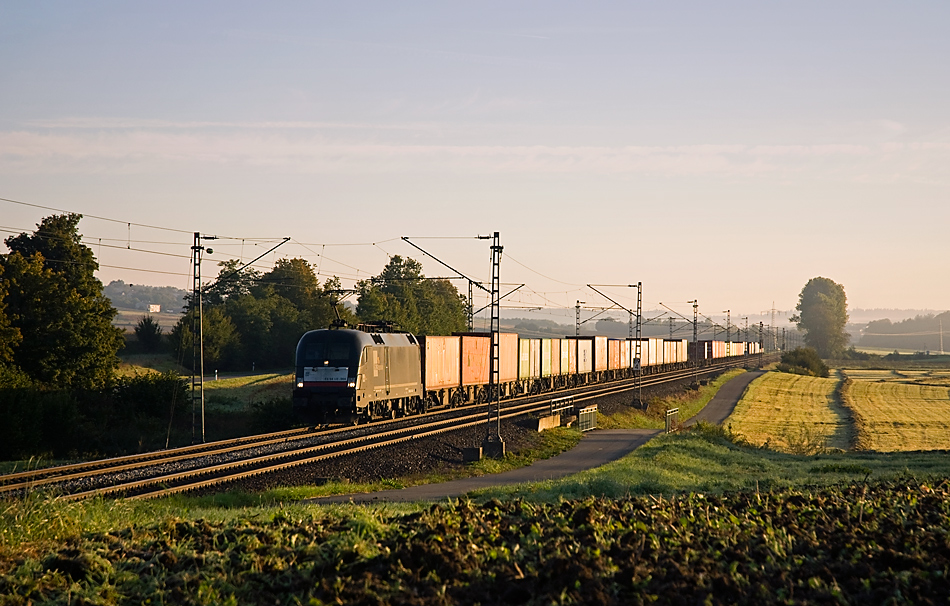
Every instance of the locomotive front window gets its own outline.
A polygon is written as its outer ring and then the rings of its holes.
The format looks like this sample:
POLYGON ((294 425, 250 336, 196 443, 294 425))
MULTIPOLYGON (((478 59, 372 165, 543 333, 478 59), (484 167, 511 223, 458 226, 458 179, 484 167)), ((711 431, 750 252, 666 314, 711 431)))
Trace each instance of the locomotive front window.
POLYGON ((349 366, 350 360, 350 345, 345 342, 325 342, 321 341, 307 344, 304 348, 302 366, 322 366, 326 365, 336 367, 344 367, 349 366))

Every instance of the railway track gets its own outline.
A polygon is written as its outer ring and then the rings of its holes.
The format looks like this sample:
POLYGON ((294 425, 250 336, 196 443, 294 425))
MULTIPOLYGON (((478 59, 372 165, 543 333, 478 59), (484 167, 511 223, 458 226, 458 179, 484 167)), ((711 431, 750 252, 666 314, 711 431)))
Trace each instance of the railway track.
MULTIPOLYGON (((59 498, 73 500, 101 496, 122 496, 135 499, 159 497, 237 481, 249 477, 322 461, 485 423, 486 405, 476 405, 357 426, 338 427, 322 430, 298 429, 161 451, 29 471, 0 476, 0 498, 38 489, 49 489, 62 492, 59 498)), ((743 366, 743 360, 737 360, 698 369, 685 369, 641 377, 642 388, 713 374, 732 367, 743 366)), ((556 392, 556 397, 573 396, 576 402, 591 400, 636 389, 634 379, 556 392)), ((508 400, 504 403, 501 418, 506 419, 545 412, 549 406, 551 393, 508 400)))

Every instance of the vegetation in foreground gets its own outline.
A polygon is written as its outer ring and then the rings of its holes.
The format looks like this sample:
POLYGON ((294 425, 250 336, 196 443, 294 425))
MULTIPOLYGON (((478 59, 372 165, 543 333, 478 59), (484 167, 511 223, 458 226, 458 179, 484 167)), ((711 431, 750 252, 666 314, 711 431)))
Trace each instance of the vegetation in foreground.
POLYGON ((608 471, 625 478, 625 487, 611 486, 610 477, 573 479, 589 496, 578 497, 568 484, 542 498, 460 501, 423 508, 419 506, 270 507, 245 510, 177 509, 166 503, 95 502, 74 504, 53 502, 11 504, 3 514, 4 531, 0 559, 0 604, 80 601, 88 603, 355 603, 473 604, 478 603, 741 603, 942 601, 950 591, 946 537, 950 531, 950 481, 907 477, 879 479, 888 457, 895 473, 904 457, 877 455, 878 463, 856 456, 804 457, 768 453, 730 442, 709 427, 651 442, 651 467, 669 473, 669 482, 634 485, 635 477, 649 475, 648 468, 608 471), (708 474, 734 478, 741 470, 760 480, 759 491, 681 490, 706 485, 699 472, 711 460, 716 463, 708 474), (6 530, 18 512, 23 526, 44 524, 46 536, 61 509, 68 509, 56 540, 38 538, 13 545, 6 530), (798 465, 799 485, 785 486, 765 480, 790 463, 798 465), (756 469, 763 453, 777 469, 756 469), (806 476, 829 485, 804 487, 806 476), (684 473, 683 464, 694 466, 695 473, 684 473), (646 489, 647 496, 630 496, 646 489))
POLYGON ((320 506, 281 505, 301 496, 300 489, 143 503, 124 501, 63 502, 35 496, 4 504, 0 518, 0 604, 58 602, 111 603, 409 603, 430 604, 519 603, 616 603, 677 602, 744 603, 938 601, 950 593, 946 540, 950 526, 950 466, 945 453, 842 453, 796 456, 755 447, 725 429, 702 424, 693 431, 662 436, 613 464, 558 481, 486 491, 470 499, 438 505, 320 506))

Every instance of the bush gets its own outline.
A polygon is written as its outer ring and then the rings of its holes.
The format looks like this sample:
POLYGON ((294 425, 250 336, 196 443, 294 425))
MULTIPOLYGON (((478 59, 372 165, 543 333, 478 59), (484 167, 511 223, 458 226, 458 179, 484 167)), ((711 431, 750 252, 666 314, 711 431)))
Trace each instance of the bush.
POLYGON ((879 355, 859 351, 853 346, 841 352, 840 359, 847 360, 857 360, 864 361, 881 358, 879 355))
POLYGON ((63 391, 42 391, 31 388, 0 388, 0 417, 3 421, 0 425, 0 459, 8 460, 41 455, 51 455, 58 458, 65 456, 76 447, 81 418, 76 401, 71 394, 63 391))
POLYGON ((777 370, 794 374, 807 375, 821 377, 829 377, 829 368, 821 359, 815 349, 811 348, 803 348, 799 347, 782 355, 781 362, 777 366, 777 370))
POLYGON ((292 428, 298 421, 294 415, 292 401, 288 398, 274 398, 266 402, 257 402, 252 405, 251 431, 258 433, 271 433, 292 428))
POLYGON ((134 333, 143 351, 149 353, 157 352, 162 348, 163 340, 163 329, 151 315, 144 315, 134 329, 134 333))
POLYGON ((183 410, 186 403, 186 395, 187 381, 174 371, 168 371, 161 373, 151 373, 130 377, 118 377, 114 390, 116 412, 121 416, 133 416, 139 414, 155 418, 167 418, 172 406, 177 411, 183 410))

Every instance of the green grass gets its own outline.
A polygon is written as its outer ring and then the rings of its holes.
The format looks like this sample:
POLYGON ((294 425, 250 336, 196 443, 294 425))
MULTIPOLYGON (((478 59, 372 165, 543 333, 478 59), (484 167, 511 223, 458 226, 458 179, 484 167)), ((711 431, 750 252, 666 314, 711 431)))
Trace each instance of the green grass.
MULTIPOLYGON (((136 501, 95 499, 79 502, 56 501, 55 494, 36 490, 25 498, 0 503, 0 546, 12 547, 23 542, 63 541, 90 532, 111 532, 159 520, 177 517, 223 521, 246 518, 269 518, 274 512, 304 499, 341 494, 378 491, 500 472, 524 466, 536 460, 547 458, 573 447, 581 438, 581 432, 574 428, 557 428, 541 433, 536 446, 517 454, 509 454, 502 460, 484 460, 459 470, 443 470, 419 476, 367 483, 332 482, 319 486, 283 487, 256 493, 234 491, 204 496, 179 495, 150 501, 136 501)), ((393 510, 407 511, 416 509, 410 506, 393 510)))
POLYGON ((659 436, 618 461, 562 479, 537 483, 487 489, 477 492, 479 498, 520 498, 546 502, 595 496, 615 498, 633 495, 666 495, 695 492, 719 493, 728 491, 761 490, 846 483, 867 478, 888 479, 906 476, 950 478, 950 459, 945 452, 881 453, 839 453, 802 456, 787 454, 751 446, 722 428, 701 424, 694 431, 659 436))
POLYGON ((598 428, 605 429, 661 429, 665 428, 665 410, 679 407, 679 421, 685 421, 694 416, 703 409, 725 383, 746 371, 742 369, 734 369, 724 373, 697 390, 690 390, 680 395, 663 398, 655 398, 649 402, 647 411, 632 409, 626 410, 609 415, 598 413, 598 428))
POLYGON ((269 372, 250 375, 230 376, 220 372, 216 381, 213 375, 205 376, 205 401, 208 406, 222 411, 241 410, 256 402, 264 402, 279 398, 290 398, 293 384, 293 374, 289 372, 269 372))
POLYGON ((174 371, 182 375, 190 375, 190 370, 181 365, 171 356, 166 354, 152 353, 137 353, 135 354, 123 353, 120 356, 120 365, 117 371, 118 374, 123 376, 144 374, 152 372, 159 372, 174 371))

